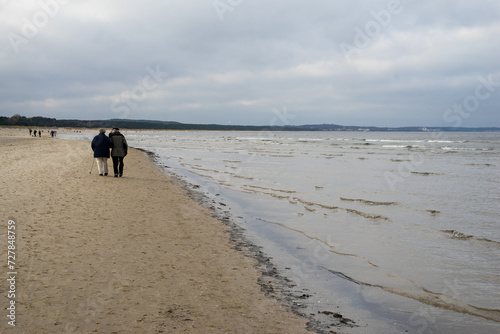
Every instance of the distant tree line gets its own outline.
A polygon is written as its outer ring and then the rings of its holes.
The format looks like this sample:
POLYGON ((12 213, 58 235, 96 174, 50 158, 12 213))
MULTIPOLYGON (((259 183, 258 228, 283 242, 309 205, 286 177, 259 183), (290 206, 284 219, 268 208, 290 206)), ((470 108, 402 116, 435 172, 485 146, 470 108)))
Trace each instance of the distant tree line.
MULTIPOLYGON (((251 131, 282 130, 285 127, 259 126, 221 125, 215 124, 189 124, 174 122, 170 122, 139 120, 125 120, 121 119, 99 120, 60 120, 53 118, 39 117, 27 117, 17 114, 11 117, 0 116, 0 125, 7 126, 47 127, 63 127, 86 128, 108 128, 115 127, 127 129, 145 129, 192 130, 228 130, 251 131)), ((293 127, 288 127, 287 130, 293 130, 293 127)))
POLYGON ((54 127, 57 122, 55 118, 36 117, 28 118, 17 114, 11 117, 0 116, 0 125, 24 126, 29 126, 38 127, 36 126, 45 127, 54 127))
POLYGON ((54 128, 58 127, 79 128, 109 128, 116 127, 126 129, 170 130, 207 130, 230 131, 396 131, 419 132, 453 131, 482 132, 486 131, 491 132, 499 132, 500 128, 496 127, 470 128, 446 127, 400 127, 394 128, 390 127, 354 126, 345 126, 334 124, 321 124, 292 126, 255 126, 233 125, 205 124, 190 124, 175 122, 143 120, 114 119, 106 120, 60 120, 53 118, 48 118, 39 116, 30 118, 17 114, 11 117, 0 116, 0 126, 12 126, 45 127, 54 128))

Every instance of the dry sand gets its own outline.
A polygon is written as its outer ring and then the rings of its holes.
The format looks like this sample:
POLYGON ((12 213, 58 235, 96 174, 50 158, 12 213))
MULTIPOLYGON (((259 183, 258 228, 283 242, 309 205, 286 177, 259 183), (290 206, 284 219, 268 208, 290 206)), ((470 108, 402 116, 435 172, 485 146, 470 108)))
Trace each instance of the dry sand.
POLYGON ((257 282, 261 277, 256 260, 235 250, 226 226, 212 216, 210 211, 194 201, 178 183, 157 169, 141 151, 131 150, 126 158, 124 178, 99 177, 95 165, 91 175, 92 154, 89 143, 48 138, 29 138, 26 129, 16 130, 2 128, 0 132, 0 228, 2 235, 0 247, 4 280, 0 287, 3 314, 0 333, 27 333, 306 333, 306 320, 294 314, 276 300, 266 296, 257 282), (8 219, 15 221, 16 237, 15 328, 8 325, 9 287, 7 280, 8 219))

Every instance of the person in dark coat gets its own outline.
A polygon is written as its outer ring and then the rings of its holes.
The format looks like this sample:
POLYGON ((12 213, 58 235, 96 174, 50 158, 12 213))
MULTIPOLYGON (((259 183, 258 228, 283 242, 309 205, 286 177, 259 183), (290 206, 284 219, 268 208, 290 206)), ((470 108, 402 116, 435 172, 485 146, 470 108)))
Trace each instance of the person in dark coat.
POLYGON ((94 152, 94 157, 97 163, 99 174, 101 176, 108 176, 108 170, 107 159, 110 158, 110 152, 111 142, 109 137, 105 135, 106 131, 105 129, 100 129, 98 135, 92 140, 91 147, 94 152))
POLYGON ((128 145, 126 140, 124 136, 120 133, 118 128, 113 128, 109 136, 111 141, 111 156, 113 161, 114 175, 116 177, 122 177, 123 175, 124 162, 124 158, 127 154, 128 150, 128 145))

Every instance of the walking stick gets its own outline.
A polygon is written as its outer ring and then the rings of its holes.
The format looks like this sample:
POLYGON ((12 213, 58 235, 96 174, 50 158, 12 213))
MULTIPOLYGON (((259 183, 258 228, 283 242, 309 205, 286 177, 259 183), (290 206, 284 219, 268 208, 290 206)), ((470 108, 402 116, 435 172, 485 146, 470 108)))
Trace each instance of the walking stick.
POLYGON ((91 174, 93 167, 95 159, 93 157, 92 162, 91 168, 89 174, 91 174))

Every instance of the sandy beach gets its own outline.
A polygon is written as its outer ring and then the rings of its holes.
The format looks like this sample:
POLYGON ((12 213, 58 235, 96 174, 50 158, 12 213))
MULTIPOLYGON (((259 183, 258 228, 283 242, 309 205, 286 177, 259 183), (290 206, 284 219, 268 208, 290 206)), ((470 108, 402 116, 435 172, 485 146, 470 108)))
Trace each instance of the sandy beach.
POLYGON ((0 288, 3 314, 0 333, 15 333, 306 333, 306 319, 299 317, 278 301, 265 295, 257 281, 263 279, 256 260, 237 251, 230 239, 229 228, 212 216, 211 212, 192 199, 180 185, 157 168, 143 152, 132 149, 125 159, 124 178, 99 177, 95 164, 91 175, 92 155, 90 143, 49 138, 45 132, 42 138, 29 138, 27 130, 0 129, 0 209, 2 240, 0 247, 4 281, 0 288), (7 268, 9 219, 15 227, 14 268, 7 268), (11 301, 15 301, 15 327, 9 325, 8 311, 11 301), (4 279, 15 276, 14 285, 4 279), (14 286, 15 298, 7 297, 14 286))

